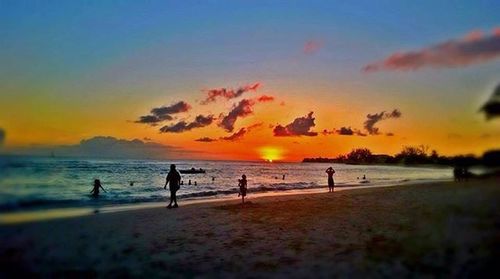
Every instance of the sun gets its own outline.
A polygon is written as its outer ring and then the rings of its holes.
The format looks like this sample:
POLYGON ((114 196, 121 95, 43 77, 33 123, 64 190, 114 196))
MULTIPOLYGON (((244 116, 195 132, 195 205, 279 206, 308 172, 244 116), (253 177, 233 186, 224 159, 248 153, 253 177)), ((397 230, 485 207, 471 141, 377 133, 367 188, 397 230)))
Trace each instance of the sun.
POLYGON ((281 160, 283 157, 283 151, 281 148, 277 147, 274 147, 267 146, 259 148, 259 153, 261 158, 266 161, 271 163, 274 161, 281 160))

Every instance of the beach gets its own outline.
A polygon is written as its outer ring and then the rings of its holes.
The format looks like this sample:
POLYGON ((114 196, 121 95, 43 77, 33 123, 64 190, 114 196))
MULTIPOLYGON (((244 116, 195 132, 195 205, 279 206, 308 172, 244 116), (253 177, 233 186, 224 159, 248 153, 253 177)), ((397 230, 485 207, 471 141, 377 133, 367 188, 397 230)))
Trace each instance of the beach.
POLYGON ((462 182, 446 182, 362 189, 329 193, 305 194, 277 195, 255 198, 249 195, 247 204, 241 205, 238 200, 183 205, 180 199, 180 208, 170 210, 163 207, 140 209, 20 224, 0 225, 0 276, 31 275, 77 277, 248 277, 256 278, 281 277, 301 278, 306 277, 322 278, 363 276, 378 277, 409 277, 423 275, 435 277, 472 277, 498 274, 496 264, 500 255, 500 193, 498 178, 484 180, 473 180, 462 182))

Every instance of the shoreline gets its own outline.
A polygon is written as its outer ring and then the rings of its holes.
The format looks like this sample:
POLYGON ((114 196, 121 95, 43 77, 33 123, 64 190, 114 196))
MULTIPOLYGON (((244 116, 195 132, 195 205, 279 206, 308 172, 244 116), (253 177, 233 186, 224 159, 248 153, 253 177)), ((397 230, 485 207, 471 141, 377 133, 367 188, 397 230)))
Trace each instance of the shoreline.
POLYGON ((380 187, 330 193, 278 195, 253 198, 243 205, 237 200, 194 204, 171 210, 157 207, 35 222, 0 226, 0 276, 57 277, 169 277, 192 278, 197 277, 222 278, 303 278, 313 276, 320 278, 345 277, 452 277, 482 278, 495 273, 500 249, 498 240, 500 216, 500 191, 497 178, 490 179, 420 184, 403 187, 380 187))
MULTIPOLYGON (((0 226, 10 225, 24 223, 44 221, 65 218, 75 218, 83 216, 98 214, 103 214, 126 211, 165 207, 165 205, 170 197, 166 196, 165 201, 158 201, 131 203, 96 205, 94 206, 90 205, 62 207, 43 207, 31 209, 20 209, 12 211, 0 212, 0 226)), ((269 191, 263 191, 251 192, 247 197, 248 201, 265 197, 276 197, 294 195, 304 195, 319 194, 327 192, 328 185, 319 185, 318 187, 314 187, 302 189, 297 189, 269 191)), ((411 180, 406 181, 375 185, 358 185, 354 186, 348 185, 335 185, 335 192, 377 188, 408 186, 414 186, 422 184, 430 184, 452 182, 452 180, 446 179, 437 179, 435 180, 423 180, 419 181, 411 180)), ((233 201, 238 201, 241 199, 231 194, 217 196, 191 197, 179 200, 182 207, 200 204, 204 204, 223 203, 233 201)))

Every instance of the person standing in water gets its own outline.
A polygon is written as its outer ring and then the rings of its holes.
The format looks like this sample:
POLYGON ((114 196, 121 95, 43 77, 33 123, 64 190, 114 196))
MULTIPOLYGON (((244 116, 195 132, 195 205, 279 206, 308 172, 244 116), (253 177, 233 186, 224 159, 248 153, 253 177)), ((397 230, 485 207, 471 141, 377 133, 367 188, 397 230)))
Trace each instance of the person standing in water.
POLYGON ((334 190, 334 182, 333 175, 335 172, 335 170, 331 167, 329 167, 325 172, 327 173, 328 177, 328 182, 329 192, 333 192, 334 190))
POLYGON ((243 174, 241 179, 238 180, 239 184, 239 192, 238 197, 241 196, 242 198, 242 204, 244 203, 244 199, 246 195, 247 189, 247 181, 246 176, 247 175, 243 174))
POLYGON ((180 185, 181 177, 176 168, 175 164, 171 164, 169 173, 168 174, 166 178, 166 182, 164 188, 165 190, 167 186, 167 184, 169 184, 170 196, 170 202, 167 208, 172 208, 172 203, 174 203, 173 207, 177 209, 178 206, 176 198, 176 192, 180 189, 180 185))
POLYGON ((107 191, 103 188, 99 179, 95 179, 94 182, 93 188, 90 193, 91 193, 94 198, 96 198, 99 196, 99 192, 101 188, 105 193, 107 191))

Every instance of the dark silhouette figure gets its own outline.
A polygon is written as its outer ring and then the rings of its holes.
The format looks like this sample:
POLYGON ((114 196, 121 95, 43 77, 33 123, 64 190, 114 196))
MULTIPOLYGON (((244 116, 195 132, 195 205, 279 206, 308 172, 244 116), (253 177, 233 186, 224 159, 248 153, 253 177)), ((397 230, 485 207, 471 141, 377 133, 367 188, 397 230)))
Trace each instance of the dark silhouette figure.
POLYGON ((188 185, 191 185, 192 184, 190 179, 189 181, 188 179, 188 185))
POLYGON ((183 179, 180 183, 180 185, 184 185, 183 179))
POLYGON ((282 180, 285 180, 286 175, 284 174, 283 173, 282 180))
POLYGON ((91 193, 94 198, 96 198, 100 195, 99 194, 101 188, 104 192, 108 192, 102 187, 100 180, 95 178, 93 188, 90 193, 91 193))
POLYGON ((132 186, 134 186, 134 181, 130 181, 129 185, 132 186))
POLYGON ((363 178, 361 179, 366 180, 366 175, 363 175, 363 178))
POLYGON ((244 199, 246 195, 247 191, 247 182, 246 175, 243 174, 242 177, 242 179, 238 179, 239 192, 238 197, 241 196, 242 198, 242 204, 244 203, 244 199))
POLYGON ((170 196, 170 202, 167 208, 172 208, 172 203, 174 203, 173 207, 176 208, 178 207, 176 196, 176 192, 179 190, 180 186, 181 177, 179 173, 176 169, 175 163, 170 166, 170 170, 166 178, 166 182, 164 188, 165 190, 167 186, 167 184, 169 184, 170 196))
POLYGON ((334 192, 334 182, 333 175, 335 172, 335 170, 331 167, 329 167, 325 172, 327 173, 328 177, 328 182, 329 192, 334 192))
POLYGON ((454 177, 455 181, 467 181, 469 177, 473 177, 472 176, 471 172, 469 172, 468 168, 464 166, 455 166, 453 170, 454 177))
POLYGON ((213 175, 212 177, 212 181, 215 181, 215 177, 213 175))
POLYGON ((194 182, 194 186, 197 186, 197 182, 195 180, 194 182))

